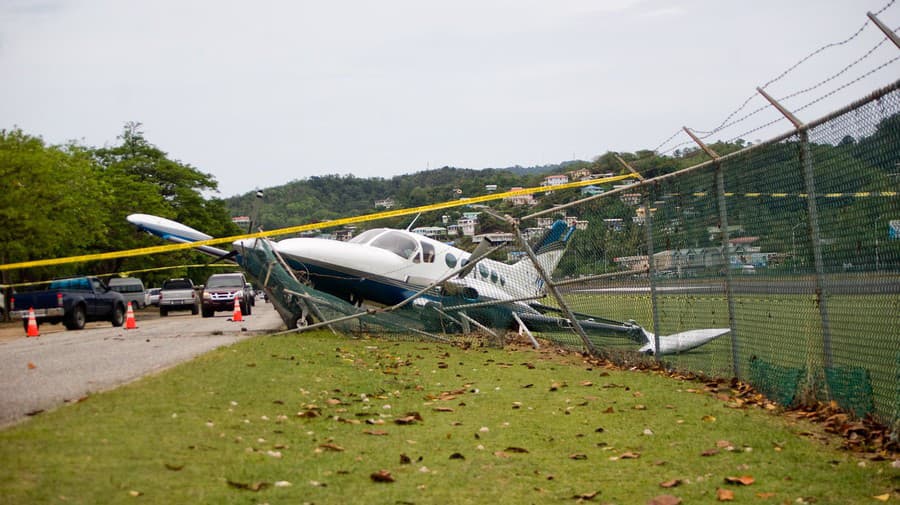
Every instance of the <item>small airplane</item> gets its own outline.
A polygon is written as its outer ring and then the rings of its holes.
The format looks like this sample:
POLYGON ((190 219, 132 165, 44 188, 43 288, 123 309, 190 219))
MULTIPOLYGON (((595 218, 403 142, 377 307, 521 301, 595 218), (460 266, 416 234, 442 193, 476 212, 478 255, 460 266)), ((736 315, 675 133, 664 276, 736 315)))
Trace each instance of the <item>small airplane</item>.
MULTIPOLYGON (((281 257, 297 278, 315 289, 342 299, 357 306, 391 307, 408 303, 421 311, 423 320, 443 329, 467 331, 469 321, 480 327, 523 329, 538 331, 555 331, 572 328, 572 322, 557 308, 541 304, 536 301, 546 296, 547 288, 534 262, 528 256, 510 264, 485 257, 493 247, 485 238, 472 253, 407 230, 378 228, 368 230, 346 242, 320 238, 293 238, 266 242, 281 257)), ((621 322, 584 314, 575 314, 578 324, 590 334, 626 337, 642 345, 638 352, 653 354, 657 348, 656 336, 632 321, 621 322)), ((552 272, 559 263, 575 230, 561 220, 556 222, 530 247, 543 272, 552 272)), ((145 214, 131 214, 126 219, 141 230, 175 243, 187 243, 211 239, 209 235, 169 219, 145 214)), ((658 338, 659 354, 681 353, 700 346, 727 332, 728 328, 692 330, 658 338)), ((201 245, 198 250, 216 257, 233 260, 244 267, 242 254, 259 246, 258 239, 244 239, 233 242, 234 252, 201 245)), ((286 321, 290 328, 298 322, 286 321)))

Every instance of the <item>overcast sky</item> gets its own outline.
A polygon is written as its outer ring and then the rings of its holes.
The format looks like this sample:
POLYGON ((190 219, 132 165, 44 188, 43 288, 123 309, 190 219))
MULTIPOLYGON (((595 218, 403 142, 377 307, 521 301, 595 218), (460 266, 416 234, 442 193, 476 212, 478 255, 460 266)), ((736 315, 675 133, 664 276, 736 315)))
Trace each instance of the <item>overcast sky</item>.
MULTIPOLYGON (((866 11, 879 12, 890 0, 758 0, 751 2, 716 0, 384 0, 380 1, 68 0, 0 0, 0 130, 17 127, 54 145, 74 139, 89 146, 115 145, 126 121, 142 122, 146 138, 174 158, 215 176, 222 198, 315 175, 391 176, 446 166, 477 168, 542 165, 573 159, 589 160, 605 152, 657 148, 682 126, 711 131, 752 96, 736 119, 763 105, 754 92, 824 44, 845 41, 867 22, 866 11)), ((867 78, 797 113, 809 121, 900 77, 900 50, 885 42, 862 61, 820 87, 785 101, 794 110, 884 64, 867 78)), ((866 54, 885 37, 870 23, 854 40, 823 51, 765 89, 780 99, 825 80, 866 54)), ((787 123, 742 135, 779 116, 768 110, 708 138, 761 140, 789 130, 787 123)), ((900 5, 891 5, 878 17, 894 30, 900 25, 900 5)), ((659 149, 665 151, 688 139, 681 133, 659 149)))

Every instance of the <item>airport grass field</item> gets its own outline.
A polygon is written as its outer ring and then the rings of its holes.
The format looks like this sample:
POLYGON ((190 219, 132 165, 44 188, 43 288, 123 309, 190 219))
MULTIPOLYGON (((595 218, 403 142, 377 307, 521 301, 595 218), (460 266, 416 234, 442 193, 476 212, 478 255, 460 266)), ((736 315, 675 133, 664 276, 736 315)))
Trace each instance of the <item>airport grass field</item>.
POLYGON ((900 471, 890 463, 838 450, 839 441, 821 434, 816 426, 798 423, 760 408, 736 408, 706 392, 703 384, 648 372, 624 371, 584 361, 580 355, 549 348, 469 349, 435 344, 347 338, 321 333, 254 338, 121 388, 87 398, 0 432, 0 503, 549 503, 554 502, 645 503, 668 494, 689 503, 708 503, 731 498, 743 503, 868 503, 899 499, 900 471))

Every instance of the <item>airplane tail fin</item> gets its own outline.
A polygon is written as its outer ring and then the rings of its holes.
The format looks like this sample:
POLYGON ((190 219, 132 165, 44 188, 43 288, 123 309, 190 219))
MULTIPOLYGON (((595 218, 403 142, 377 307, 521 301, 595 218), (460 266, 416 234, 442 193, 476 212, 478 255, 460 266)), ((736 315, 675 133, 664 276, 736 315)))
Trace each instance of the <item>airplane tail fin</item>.
MULTIPOLYGON (((542 268, 546 273, 551 274, 556 268, 562 258, 569 240, 574 232, 574 227, 567 225, 563 220, 556 220, 531 247, 542 268)), ((522 282, 527 283, 527 295, 537 295, 545 292, 544 282, 534 264, 530 258, 524 258, 513 266, 513 275, 522 282)))

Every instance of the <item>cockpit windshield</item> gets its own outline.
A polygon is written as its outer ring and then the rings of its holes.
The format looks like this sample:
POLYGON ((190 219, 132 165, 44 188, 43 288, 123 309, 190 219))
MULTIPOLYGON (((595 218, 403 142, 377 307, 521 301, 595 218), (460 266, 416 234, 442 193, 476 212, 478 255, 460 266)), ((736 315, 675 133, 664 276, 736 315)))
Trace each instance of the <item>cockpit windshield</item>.
POLYGON ((368 242, 376 236, 383 232, 387 230, 384 228, 377 228, 375 229, 367 230, 359 235, 352 238, 347 242, 355 243, 359 243, 363 244, 368 242))
MULTIPOLYGON (((418 244, 415 240, 400 232, 396 231, 390 231, 378 236, 370 245, 390 251, 405 259, 410 259, 413 255, 417 253, 417 248, 418 244)), ((361 237, 366 234, 362 234, 361 237)))

